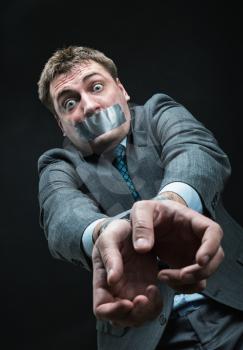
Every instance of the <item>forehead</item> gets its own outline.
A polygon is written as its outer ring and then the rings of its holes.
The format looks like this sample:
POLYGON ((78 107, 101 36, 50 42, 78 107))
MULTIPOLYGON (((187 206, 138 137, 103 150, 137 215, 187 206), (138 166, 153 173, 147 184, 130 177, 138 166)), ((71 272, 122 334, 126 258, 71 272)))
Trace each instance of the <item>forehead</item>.
POLYGON ((95 73, 101 75, 105 78, 109 79, 113 79, 112 78, 109 72, 100 64, 96 62, 92 61, 88 61, 83 63, 75 65, 69 72, 61 74, 56 76, 50 84, 50 95, 54 98, 56 97, 59 92, 66 88, 73 86, 82 84, 89 75, 95 73))

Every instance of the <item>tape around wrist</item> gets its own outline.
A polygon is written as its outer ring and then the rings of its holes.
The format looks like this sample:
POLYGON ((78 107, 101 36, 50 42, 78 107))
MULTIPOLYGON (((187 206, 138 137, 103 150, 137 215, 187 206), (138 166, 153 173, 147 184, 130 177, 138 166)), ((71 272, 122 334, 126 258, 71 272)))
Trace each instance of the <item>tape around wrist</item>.
POLYGON ((108 226, 109 224, 115 220, 125 220, 129 222, 130 223, 131 221, 129 219, 125 218, 119 218, 113 217, 115 218, 111 218, 106 220, 102 223, 98 232, 97 237, 98 238, 108 226))
POLYGON ((170 199, 166 197, 162 194, 160 194, 156 196, 152 199, 155 200, 162 201, 166 200, 170 200, 170 199))

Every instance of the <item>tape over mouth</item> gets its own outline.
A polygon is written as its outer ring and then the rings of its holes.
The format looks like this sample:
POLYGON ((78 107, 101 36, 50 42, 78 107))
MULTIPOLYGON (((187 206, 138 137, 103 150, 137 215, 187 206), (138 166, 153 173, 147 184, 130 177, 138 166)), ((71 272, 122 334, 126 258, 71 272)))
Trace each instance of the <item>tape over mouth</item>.
POLYGON ((118 103, 112 106, 102 110, 86 118, 83 122, 74 124, 74 126, 78 132, 81 137, 87 140, 93 140, 97 137, 120 126, 127 121, 121 107, 118 103))

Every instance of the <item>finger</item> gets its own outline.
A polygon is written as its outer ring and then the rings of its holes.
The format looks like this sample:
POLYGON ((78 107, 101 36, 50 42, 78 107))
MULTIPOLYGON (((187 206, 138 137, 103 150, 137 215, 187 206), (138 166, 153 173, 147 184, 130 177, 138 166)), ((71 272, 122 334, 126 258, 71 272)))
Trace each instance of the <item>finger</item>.
POLYGON ((213 222, 210 219, 210 223, 206 228, 205 226, 205 231, 202 238, 202 243, 196 255, 196 261, 199 265, 203 266, 208 264, 209 262, 215 255, 218 251, 223 236, 223 232, 221 228, 217 223, 213 222))
POLYGON ((131 301, 123 299, 124 300, 118 300, 113 302, 100 305, 94 308, 94 313, 97 318, 98 319, 109 320, 115 322, 119 321, 119 319, 123 319, 129 314, 133 307, 133 303, 131 301))
POLYGON ((94 247, 92 256, 93 268, 94 273, 93 274, 93 283, 96 288, 101 286, 104 287, 108 285, 111 285, 119 281, 123 273, 123 264, 121 255, 119 251, 111 239, 107 245, 103 244, 98 240, 94 247))
POLYGON ((106 288, 107 286, 107 274, 100 255, 99 250, 98 251, 96 244, 93 249, 92 259, 93 267, 93 289, 94 291, 98 289, 99 288, 106 288))
POLYGON ((98 267, 98 263, 96 263, 93 267, 93 307, 94 311, 101 305, 110 303, 114 302, 114 297, 111 293, 107 283, 107 274, 104 268, 103 263, 101 267, 98 267))
POLYGON ((132 209, 131 215, 132 223, 132 233, 134 249, 139 252, 143 253, 147 252, 151 250, 154 244, 154 236, 153 221, 154 203, 151 201, 142 201, 135 203, 132 209))
POLYGON ((202 270, 202 275, 205 279, 205 277, 209 277, 211 275, 216 271, 223 260, 224 258, 224 252, 222 248, 223 247, 219 247, 218 251, 217 252, 214 256, 209 262, 202 270))
POLYGON ((200 274, 203 270, 203 267, 198 264, 193 264, 191 265, 190 265, 178 270, 179 271, 178 274, 181 281, 186 284, 191 284, 195 283, 201 279, 202 279, 206 278, 202 276, 200 279, 200 274))
POLYGON ((158 279, 168 284, 168 283, 172 284, 172 282, 174 286, 179 285, 177 286, 184 285, 191 285, 196 283, 202 279, 204 277, 200 278, 197 274, 198 270, 196 269, 191 269, 191 270, 183 268, 184 269, 167 269, 159 272, 158 275, 158 279))
POLYGON ((102 259, 105 269, 107 273, 107 282, 109 286, 113 285, 119 281, 123 273, 123 266, 122 257, 118 248, 111 242, 110 241, 110 246, 105 248, 105 249, 100 250, 101 259, 102 259))
POLYGON ((194 274, 203 268, 198 264, 194 264, 180 269, 164 269, 159 271, 158 274, 158 278, 163 281, 166 282, 169 280, 174 280, 179 282, 177 283, 193 283, 195 282, 194 277, 195 279, 194 274))
POLYGON ((120 251, 120 242, 124 240, 129 235, 131 228, 127 223, 121 220, 115 220, 109 224, 109 225, 100 236, 96 242, 96 245, 107 273, 107 280, 109 285, 115 284, 119 281, 122 276, 123 272, 123 264, 122 257, 120 251))
POLYGON ((134 327, 139 325, 143 322, 139 314, 138 318, 134 317, 134 313, 133 312, 135 308, 138 309, 143 310, 141 309, 145 308, 148 303, 149 302, 147 297, 143 295, 140 295, 136 297, 136 307, 134 301, 132 302, 133 306, 131 309, 124 310, 116 309, 112 312, 106 313, 106 319, 108 319, 113 323, 111 324, 115 326, 126 327, 134 327))
POLYGON ((161 311, 162 307, 162 301, 159 290, 156 286, 152 285, 148 287, 147 286, 146 295, 139 295, 134 298, 133 303, 133 307, 130 312, 122 317, 119 314, 119 318, 114 319, 113 325, 118 325, 124 327, 138 327, 148 321, 153 319, 158 316, 161 311))
POLYGON ((160 271, 158 274, 158 279, 166 284, 175 290, 179 292, 185 293, 189 293, 198 292, 202 290, 206 287, 206 279, 203 279, 203 277, 195 276, 192 272, 189 274, 182 275, 182 273, 180 269, 176 269, 178 270, 173 270, 171 271, 167 270, 167 272, 163 274, 160 271))
POLYGON ((143 295, 140 295, 135 298, 134 302, 134 306, 133 308, 128 315, 127 315, 122 320, 120 316, 119 320, 115 320, 115 324, 125 327, 137 327, 141 326, 146 322, 151 320, 158 316, 162 308, 162 303, 160 302, 156 303, 156 305, 151 305, 155 303, 155 301, 151 302, 147 297, 143 295))
POLYGON ((194 271, 190 271, 190 267, 183 269, 182 273, 182 277, 185 278, 189 279, 190 278, 195 281, 209 278, 217 269, 222 261, 224 257, 224 253, 222 247, 219 247, 218 251, 217 252, 213 258, 211 258, 207 264, 198 269, 194 271))
POLYGON ((146 319, 144 320, 151 320, 158 316, 161 311, 163 304, 160 292, 157 286, 153 285, 151 285, 146 288, 146 295, 148 298, 149 302, 147 308, 146 319))
POLYGON ((133 300, 134 306, 132 310, 131 309, 129 320, 125 320, 130 322, 126 323, 130 326, 128 327, 137 327, 142 325, 145 321, 149 319, 148 311, 150 302, 147 296, 143 295, 139 295, 133 300))
POLYGON ((93 301, 94 309, 98 306, 104 304, 110 303, 114 301, 114 297, 112 294, 108 285, 107 277, 107 273, 104 265, 99 251, 97 245, 95 245, 93 250, 93 254, 92 258, 93 262, 93 301))
POLYGON ((165 282, 174 288, 181 285, 192 285, 197 283, 210 277, 216 270, 223 259, 224 255, 223 251, 220 246, 218 250, 213 258, 209 261, 207 265, 201 267, 199 264, 195 264, 185 267, 181 269, 163 269, 158 273, 158 277, 160 280, 165 282))
POLYGON ((131 314, 133 318, 134 322, 133 326, 138 327, 136 326, 140 326, 146 322, 152 320, 158 316, 161 311, 163 305, 161 297, 159 290, 156 286, 152 285, 146 288, 146 298, 141 298, 144 296, 139 296, 134 299, 134 307, 131 313, 131 314))

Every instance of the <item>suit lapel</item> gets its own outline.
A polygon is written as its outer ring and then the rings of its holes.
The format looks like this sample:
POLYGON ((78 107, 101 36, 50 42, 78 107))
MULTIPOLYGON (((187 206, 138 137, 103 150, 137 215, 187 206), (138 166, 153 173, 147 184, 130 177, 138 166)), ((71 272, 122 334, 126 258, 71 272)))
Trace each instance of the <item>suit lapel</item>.
POLYGON ((128 136, 127 139, 126 155, 127 159, 128 171, 136 189, 139 193, 142 199, 150 199, 157 194, 160 187, 162 176, 162 167, 159 156, 154 147, 149 141, 148 134, 148 129, 146 126, 146 121, 144 108, 139 106, 134 108, 132 115, 131 131, 128 136))

